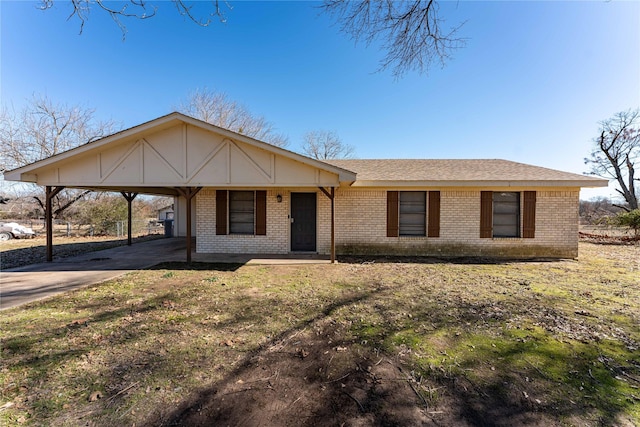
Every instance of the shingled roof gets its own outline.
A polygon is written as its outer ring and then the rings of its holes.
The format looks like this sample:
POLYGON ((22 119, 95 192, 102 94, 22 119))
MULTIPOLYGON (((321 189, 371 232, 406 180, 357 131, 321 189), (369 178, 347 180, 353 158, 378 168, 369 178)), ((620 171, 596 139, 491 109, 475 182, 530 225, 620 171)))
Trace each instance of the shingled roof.
POLYGON ((533 186, 588 187, 603 187, 608 185, 608 181, 603 179, 510 161, 498 159, 474 159, 470 160, 452 159, 350 159, 346 160, 326 160, 327 163, 357 173, 357 179, 352 186, 410 186, 414 185, 479 186, 533 186))

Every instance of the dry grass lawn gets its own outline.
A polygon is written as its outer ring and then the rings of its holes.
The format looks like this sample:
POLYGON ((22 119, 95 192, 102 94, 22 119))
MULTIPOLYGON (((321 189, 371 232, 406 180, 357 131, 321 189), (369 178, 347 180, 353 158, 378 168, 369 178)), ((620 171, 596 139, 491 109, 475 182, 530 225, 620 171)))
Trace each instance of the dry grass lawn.
POLYGON ((501 262, 416 260, 344 259, 338 265, 262 266, 175 264, 133 273, 112 281, 0 313, 1 363, 0 425, 110 426, 177 425, 307 426, 522 425, 561 426, 640 425, 640 246, 580 244, 580 259, 548 262, 501 262))

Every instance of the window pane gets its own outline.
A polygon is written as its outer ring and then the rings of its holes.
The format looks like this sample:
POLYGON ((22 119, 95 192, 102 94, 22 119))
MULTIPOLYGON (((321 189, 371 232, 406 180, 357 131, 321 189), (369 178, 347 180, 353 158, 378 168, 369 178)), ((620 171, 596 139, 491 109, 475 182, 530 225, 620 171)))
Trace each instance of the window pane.
POLYGON ((229 191, 229 230, 231 234, 254 234, 254 191, 229 191))
POLYGON ((425 236, 426 222, 426 192, 400 192, 399 195, 399 235, 406 235, 425 236))
POLYGON ((495 192, 493 195, 493 237, 520 237, 520 192, 495 192))
POLYGON ((495 201, 506 202, 519 202, 519 192, 494 192, 493 196, 493 200, 495 201))
POLYGON ((519 233, 518 232, 518 226, 516 225, 494 225, 494 237, 518 237, 519 233))

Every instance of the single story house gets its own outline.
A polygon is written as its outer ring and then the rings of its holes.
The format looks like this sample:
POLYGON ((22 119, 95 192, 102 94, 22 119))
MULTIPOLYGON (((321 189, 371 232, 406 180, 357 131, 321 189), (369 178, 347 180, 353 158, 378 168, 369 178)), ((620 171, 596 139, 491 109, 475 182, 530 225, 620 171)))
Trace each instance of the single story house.
POLYGON ((191 257, 191 235, 196 237, 196 252, 282 254, 297 253, 347 254, 423 255, 428 256, 550 257, 573 258, 578 255, 578 208, 580 187, 606 187, 606 180, 504 160, 316 160, 212 125, 179 113, 172 113, 57 155, 5 173, 6 180, 30 182, 46 186, 48 196, 65 187, 120 191, 130 201, 139 193, 175 196, 175 234, 188 237, 187 260, 191 257))

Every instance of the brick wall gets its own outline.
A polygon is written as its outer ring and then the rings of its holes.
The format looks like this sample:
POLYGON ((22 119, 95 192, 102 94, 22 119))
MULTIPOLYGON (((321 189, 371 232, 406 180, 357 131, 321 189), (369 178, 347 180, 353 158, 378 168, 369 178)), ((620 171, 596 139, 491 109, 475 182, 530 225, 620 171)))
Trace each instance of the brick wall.
POLYGON ((578 209, 579 191, 537 191, 536 212, 536 230, 534 239, 514 238, 480 238, 480 191, 452 190, 441 191, 441 207, 440 238, 416 237, 386 237, 386 191, 373 190, 342 189, 338 192, 336 204, 337 216, 336 246, 338 254, 388 254, 411 255, 460 256, 547 257, 577 257, 578 243, 578 209))
POLYGON ((215 189, 205 188, 196 195, 196 228, 197 232, 196 247, 197 253, 248 253, 281 254, 289 253, 289 199, 287 191, 278 189, 267 190, 267 234, 262 236, 246 235, 216 235, 216 210, 215 189), (279 193, 283 197, 282 203, 278 203, 276 198, 279 193))
MULTIPOLYGON (((441 207, 440 238, 416 237, 386 237, 386 189, 368 190, 337 188, 335 201, 336 223, 336 249, 338 254, 380 254, 451 256, 553 257, 577 257, 578 241, 578 189, 567 191, 537 190, 535 239, 518 238, 484 239, 479 238, 480 212, 480 190, 441 190, 441 207)), ((196 198, 197 251, 205 253, 260 253, 289 254, 290 244, 289 200, 291 191, 311 192, 311 189, 272 189, 267 191, 267 236, 228 235, 215 236, 215 189, 203 189, 196 198), (283 201, 278 204, 275 197, 279 194, 283 196, 283 201)), ((330 200, 318 189, 317 194, 317 251, 327 255, 330 251, 330 200)))

